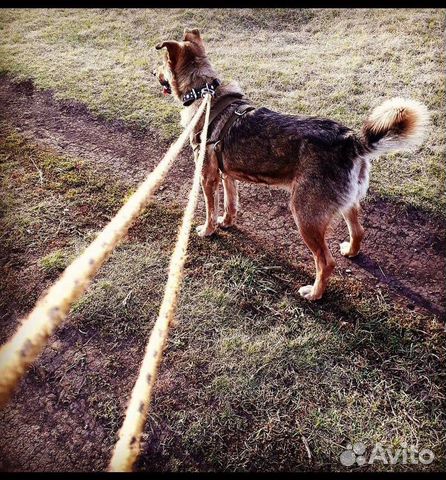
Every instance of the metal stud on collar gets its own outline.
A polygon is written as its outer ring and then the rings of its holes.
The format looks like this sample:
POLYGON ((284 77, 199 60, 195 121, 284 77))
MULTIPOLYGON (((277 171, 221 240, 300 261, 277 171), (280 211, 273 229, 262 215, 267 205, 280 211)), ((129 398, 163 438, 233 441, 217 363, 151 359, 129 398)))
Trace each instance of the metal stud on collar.
POLYGON ((201 89, 201 94, 202 96, 207 93, 211 95, 213 97, 215 94, 215 87, 212 85, 208 85, 210 84, 206 83, 206 86, 201 89))
POLYGON ((183 103, 186 107, 199 98, 202 98, 206 94, 210 94, 213 98, 216 92, 215 91, 217 87, 221 84, 220 80, 216 79, 210 84, 206 82, 205 86, 197 91, 194 87, 191 91, 184 95, 183 99, 183 103))

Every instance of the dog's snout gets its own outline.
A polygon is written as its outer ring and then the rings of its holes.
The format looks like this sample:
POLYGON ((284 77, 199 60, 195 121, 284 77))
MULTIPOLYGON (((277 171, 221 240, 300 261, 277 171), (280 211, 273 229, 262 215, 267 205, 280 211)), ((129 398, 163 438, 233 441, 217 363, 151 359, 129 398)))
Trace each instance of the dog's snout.
POLYGON ((152 71, 152 75, 155 76, 157 76, 157 70, 155 67, 152 71))

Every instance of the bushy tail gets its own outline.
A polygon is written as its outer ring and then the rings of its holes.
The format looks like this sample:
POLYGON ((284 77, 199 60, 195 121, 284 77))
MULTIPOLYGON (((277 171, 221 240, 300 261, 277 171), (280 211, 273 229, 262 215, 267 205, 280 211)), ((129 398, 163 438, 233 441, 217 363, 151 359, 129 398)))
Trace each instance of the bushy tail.
POLYGON ((374 109, 362 127, 362 136, 366 147, 378 155, 384 153, 395 150, 410 150, 420 145, 424 140, 429 122, 429 114, 426 106, 417 101, 395 97, 386 101, 374 109))

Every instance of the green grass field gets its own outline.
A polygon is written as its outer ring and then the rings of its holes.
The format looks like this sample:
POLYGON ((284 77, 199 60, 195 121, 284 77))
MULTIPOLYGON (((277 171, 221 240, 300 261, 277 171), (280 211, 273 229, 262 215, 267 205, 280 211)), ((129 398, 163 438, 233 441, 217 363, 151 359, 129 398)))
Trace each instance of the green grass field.
POLYGON ((161 97, 159 87, 149 73, 160 59, 153 46, 160 41, 171 38, 180 39, 184 26, 201 28, 209 56, 222 78, 238 80, 254 103, 287 112, 330 117, 358 129, 370 109, 391 96, 408 96, 425 102, 432 114, 432 128, 428 139, 416 155, 404 154, 389 155, 375 162, 371 186, 378 192, 444 214, 446 202, 444 193, 445 173, 444 151, 445 139, 445 53, 444 48, 445 10, 383 9, 337 10, 168 10, 32 10, 4 10, 0 14, 0 70, 11 72, 19 78, 32 78, 38 87, 54 89, 58 97, 76 99, 86 103, 92 110, 107 117, 118 118, 157 128, 171 139, 180 131, 177 105, 161 97))
MULTIPOLYGON (((310 305, 297 295, 298 287, 309 282, 308 270, 291 266, 241 241, 237 234, 223 233, 209 242, 192 235, 177 317, 164 355, 152 411, 145 430, 145 446, 137 468, 144 470, 343 470, 338 457, 350 442, 364 441, 369 447, 377 441, 394 450, 412 445, 433 450, 437 458, 432 465, 371 465, 353 470, 439 470, 445 467, 444 390, 444 328, 435 316, 404 308, 383 288, 369 286, 354 276, 334 276, 323 302, 310 305)), ((402 94, 426 102, 432 114, 432 128, 424 146, 415 154, 391 154, 375 162, 371 190, 381 195, 444 217, 445 145, 445 65, 444 48, 445 10, 193 10, 34 10, 0 10, 0 69, 18 79, 32 79, 39 88, 53 90, 57 98, 80 100, 98 115, 156 129, 168 140, 179 134, 179 107, 162 95, 150 72, 160 58, 153 45, 167 38, 179 38, 185 26, 201 28, 210 58, 224 79, 238 79, 253 102, 286 112, 328 116, 358 129, 370 109, 386 98, 402 94)), ((122 420, 125 406, 150 328, 157 313, 181 210, 155 200, 110 259, 71 314, 56 341, 64 347, 54 355, 65 357, 60 368, 49 347, 0 424, 5 433, 2 450, 45 464, 46 450, 64 466, 56 452, 63 447, 73 455, 64 467, 87 470, 91 459, 70 443, 75 434, 60 421, 65 448, 51 438, 46 444, 43 436, 55 412, 70 425, 76 420, 82 443, 90 433, 83 425, 91 416, 104 435, 95 469, 105 467, 122 420), (44 418, 43 431, 33 431, 35 419, 25 402, 35 405, 44 418), (93 341, 88 345, 69 344, 81 331, 93 341), (70 407, 84 401, 82 415, 71 412, 70 407), (57 406, 51 405, 50 394, 58 397, 57 406), (89 347, 97 354, 91 361, 89 347)), ((5 287, 0 293, 0 307, 13 321, 32 307, 38 295, 92 239, 99 228, 114 214, 129 193, 129 182, 84 159, 73 158, 29 138, 0 121, 1 225, 0 247, 9 255, 4 265, 5 287)))

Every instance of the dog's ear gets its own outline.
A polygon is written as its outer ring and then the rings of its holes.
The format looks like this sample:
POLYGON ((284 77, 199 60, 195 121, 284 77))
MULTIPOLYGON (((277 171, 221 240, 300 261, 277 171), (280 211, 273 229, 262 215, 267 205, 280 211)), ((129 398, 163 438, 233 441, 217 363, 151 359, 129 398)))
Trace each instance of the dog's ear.
POLYGON ((164 42, 159 43, 154 47, 158 50, 164 48, 168 49, 167 50, 169 59, 172 63, 176 63, 177 60, 180 55, 181 51, 181 46, 179 42, 175 41, 166 41, 164 42))
POLYGON ((199 30, 197 28, 191 29, 184 28, 184 33, 183 40, 193 42, 198 44, 203 45, 199 30))

